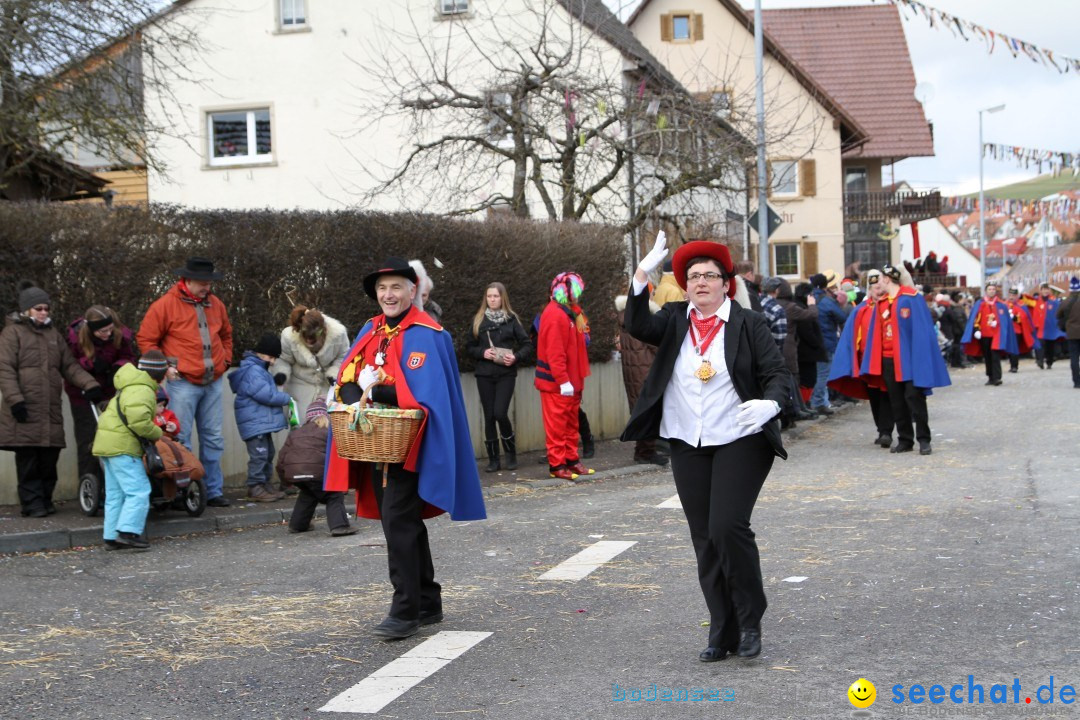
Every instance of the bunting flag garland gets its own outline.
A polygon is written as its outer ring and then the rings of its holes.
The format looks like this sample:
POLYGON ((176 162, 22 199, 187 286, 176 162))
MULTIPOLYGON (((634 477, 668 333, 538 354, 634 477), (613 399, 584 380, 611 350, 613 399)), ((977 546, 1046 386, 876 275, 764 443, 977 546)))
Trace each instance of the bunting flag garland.
POLYGON ((988 55, 993 53, 999 41, 1016 59, 1022 53, 1032 61, 1055 69, 1060 73, 1072 72, 1080 76, 1080 59, 1057 55, 1050 50, 1042 49, 1033 44, 1002 33, 993 31, 971 22, 926 5, 918 0, 885 0, 901 8, 901 16, 908 19, 903 10, 908 9, 917 17, 921 15, 927 19, 931 28, 944 27, 954 35, 968 41, 977 36, 987 43, 988 55))
POLYGON ((1035 166, 1039 174, 1043 174, 1043 165, 1047 165, 1051 174, 1056 177, 1064 170, 1069 169, 1074 177, 1080 176, 1080 152, 1074 153, 1052 151, 993 143, 984 143, 982 147, 982 157, 1005 161, 1011 160, 1016 162, 1018 166, 1027 169, 1035 166))
MULTIPOLYGON (((1052 200, 986 199, 986 212, 992 216, 1002 216, 1026 218, 1040 218, 1044 216, 1063 221, 1071 217, 1080 221, 1080 199, 1070 196, 1076 193, 1063 194, 1052 200)), ((978 197, 956 196, 942 196, 942 214, 959 213, 969 214, 979 211, 978 197)))

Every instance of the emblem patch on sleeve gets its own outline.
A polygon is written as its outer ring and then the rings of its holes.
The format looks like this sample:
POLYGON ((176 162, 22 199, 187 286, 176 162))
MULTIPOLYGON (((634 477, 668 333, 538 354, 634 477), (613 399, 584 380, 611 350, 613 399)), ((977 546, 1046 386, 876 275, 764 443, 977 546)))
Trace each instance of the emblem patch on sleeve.
POLYGON ((406 364, 409 369, 417 369, 423 366, 426 359, 426 353, 418 352, 412 352, 408 358, 406 364))
POLYGON ((902 308, 900 312, 901 317, 907 319, 905 318, 909 318, 911 313, 910 308, 902 308))

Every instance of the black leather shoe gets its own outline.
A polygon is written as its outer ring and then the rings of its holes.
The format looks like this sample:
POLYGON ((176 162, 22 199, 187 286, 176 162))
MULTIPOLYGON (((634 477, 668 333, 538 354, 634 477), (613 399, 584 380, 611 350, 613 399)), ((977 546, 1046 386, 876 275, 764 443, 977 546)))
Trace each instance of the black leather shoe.
POLYGON ((1000 380, 993 381, 991 384, 994 386, 999 386, 1003 384, 1003 381, 999 379, 1000 380))
POLYGON ((761 652, 761 635, 760 630, 756 629, 740 630, 740 641, 736 653, 739 657, 748 659, 757 657, 761 652))
POLYGON ((818 417, 817 413, 811 412, 803 412, 801 411, 796 414, 794 419, 797 421, 807 421, 817 419, 818 417))
POLYGON ((1008 372, 1013 373, 1018 373, 1018 369, 1016 368, 1010 368, 1008 372))
POLYGON ((666 466, 669 462, 668 458, 665 457, 656 453, 645 456, 634 456, 634 462, 637 464, 651 464, 659 466, 666 466))
POLYGON ((919 449, 920 455, 930 455, 932 452, 931 443, 927 441, 919 441, 919 449))
POLYGON ((913 445, 902 444, 898 443, 898 444, 890 449, 890 453, 902 453, 909 452, 913 451, 913 445))
POLYGON ((835 410, 830 407, 822 406, 811 408, 814 412, 821 416, 831 416, 835 414, 835 410))
POLYGON ((883 448, 890 448, 892 444, 891 435, 887 435, 882 432, 874 442, 883 448))
POLYGON ((223 496, 218 496, 207 500, 206 505, 212 507, 227 507, 231 506, 231 502, 227 498, 223 496))
POLYGON ((419 624, 422 626, 426 626, 441 623, 444 618, 443 612, 439 610, 437 611, 421 611, 419 615, 419 624))
POLYGON ((412 636, 418 632, 420 625, 420 620, 404 620, 391 617, 387 617, 384 621, 372 629, 372 635, 386 639, 403 639, 412 636))
POLYGON ((727 655, 727 650, 723 648, 708 647, 699 654, 699 659, 703 662, 714 662, 724 660, 727 655))

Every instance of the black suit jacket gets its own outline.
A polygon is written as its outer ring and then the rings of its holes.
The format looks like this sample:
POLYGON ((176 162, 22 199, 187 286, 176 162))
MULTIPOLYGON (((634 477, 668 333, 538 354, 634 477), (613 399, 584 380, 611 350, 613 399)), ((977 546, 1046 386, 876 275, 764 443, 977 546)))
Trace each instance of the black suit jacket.
MULTIPOLYGON (((679 351, 689 329, 688 302, 669 302, 655 315, 649 312, 647 292, 628 297, 625 315, 627 329, 634 338, 658 346, 657 354, 621 439, 627 441, 656 438, 659 434, 663 405, 663 394, 671 378, 679 351)), ((725 327, 724 347, 726 364, 735 390, 741 400, 760 399, 774 400, 782 407, 789 395, 790 375, 763 315, 744 309, 731 299, 729 320, 725 327)), ((786 459, 778 424, 775 419, 765 424, 762 431, 771 444, 776 455, 786 459)))

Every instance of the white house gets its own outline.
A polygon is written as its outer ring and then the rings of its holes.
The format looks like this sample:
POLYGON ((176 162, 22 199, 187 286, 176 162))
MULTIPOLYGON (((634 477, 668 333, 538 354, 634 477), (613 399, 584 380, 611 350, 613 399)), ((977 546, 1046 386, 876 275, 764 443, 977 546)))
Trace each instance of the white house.
POLYGON ((962 286, 979 285, 980 265, 978 257, 972 254, 943 223, 940 218, 931 218, 914 224, 901 226, 899 240, 901 261, 913 262, 917 259, 914 253, 914 238, 912 228, 918 227, 920 257, 925 258, 933 251, 939 261, 948 257, 948 274, 957 276, 957 283, 962 286))
MULTIPOLYGON (((195 25, 205 48, 188 72, 201 80, 169 87, 180 107, 163 98, 147 98, 146 111, 172 125, 175 137, 162 137, 155 149, 168 165, 168 175, 149 175, 148 200, 195 207, 340 209, 345 207, 438 212, 489 204, 491 196, 507 193, 516 177, 528 172, 527 202, 533 217, 545 218, 552 203, 531 186, 533 165, 557 188, 552 166, 540 163, 516 168, 493 151, 513 146, 514 138, 505 132, 497 111, 512 112, 512 91, 497 70, 535 63, 539 38, 545 37, 547 62, 565 52, 578 86, 559 91, 558 103, 521 108, 522 112, 549 119, 557 130, 567 114, 599 124, 635 92, 650 93, 658 86, 681 89, 677 81, 599 0, 397 0, 387 3, 328 0, 189 0, 175 3, 162 21, 195 25), (417 145, 480 129, 495 150, 469 155, 447 150, 445 156, 426 155, 431 183, 400 184, 386 192, 372 192, 398 171, 417 145), (440 102, 464 109, 454 124, 432 127, 440 102), (610 101, 597 98, 597 88, 612 88, 610 101), (440 188, 452 181, 453 193, 440 188)), ((620 164, 614 181, 591 196, 584 220, 624 222, 633 210, 627 168, 620 164)), ((583 184, 604 175, 609 166, 585 153, 577 167, 583 184)), ((612 135, 629 132, 614 122, 604 130, 612 135)), ((582 148, 588 152, 594 145, 582 131, 582 148)), ((744 198, 730 203, 742 211, 744 198)))

